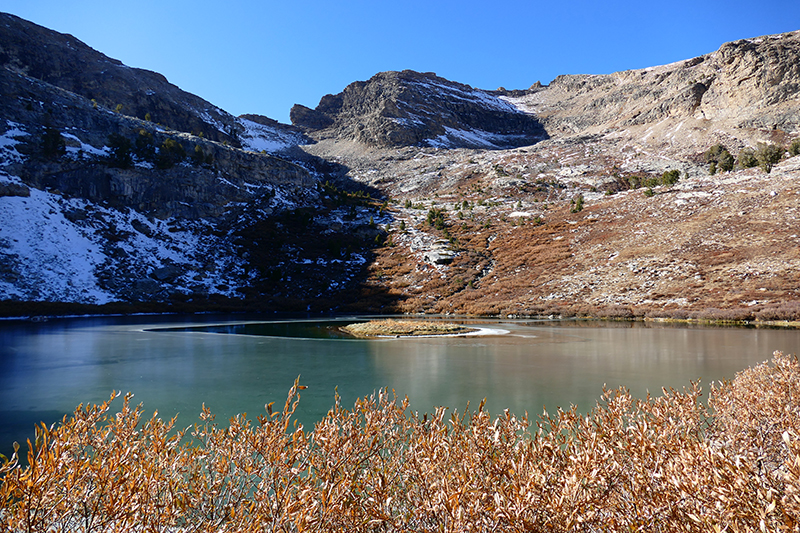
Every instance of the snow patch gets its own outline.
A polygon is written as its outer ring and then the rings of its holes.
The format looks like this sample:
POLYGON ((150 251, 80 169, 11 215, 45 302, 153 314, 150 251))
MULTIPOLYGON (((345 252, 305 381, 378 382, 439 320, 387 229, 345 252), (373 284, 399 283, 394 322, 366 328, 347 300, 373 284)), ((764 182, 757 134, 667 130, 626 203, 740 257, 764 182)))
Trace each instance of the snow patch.
POLYGON ((271 126, 265 125, 247 119, 239 118, 237 120, 241 124, 245 131, 240 137, 241 142, 244 149, 257 152, 277 153, 288 149, 304 142, 302 135, 282 130, 271 126))
POLYGON ((30 189, 30 197, 0 197, 0 264, 5 274, 0 281, 0 298, 6 299, 47 300, 61 299, 67 301, 101 304, 114 300, 114 296, 98 287, 94 271, 105 259, 96 242, 83 230, 65 218, 58 202, 61 197, 36 189, 30 189), (8 281, 15 278, 14 283, 8 281))
POLYGON ((6 132, 0 137, 0 166, 6 166, 13 162, 21 162, 24 158, 16 149, 16 145, 21 144, 20 137, 24 137, 30 135, 22 129, 22 124, 17 123, 6 119, 7 128, 6 132))
POLYGON ((80 145, 79 147, 73 146, 66 146, 67 153, 71 155, 77 155, 80 151, 100 157, 105 157, 109 155, 111 151, 109 147, 105 146, 99 149, 91 145, 85 143, 75 135, 67 133, 62 133, 62 136, 76 142, 80 145))
MULTIPOLYGON (((209 110, 195 110, 198 116, 202 121, 214 126, 217 130, 226 135, 229 133, 226 128, 226 125, 213 117, 209 112, 209 110)), ((215 111, 220 112, 218 109, 215 111)))
POLYGON ((526 139, 525 135, 507 135, 497 134, 478 129, 468 130, 457 129, 445 127, 446 133, 433 139, 428 139, 425 143, 434 148, 453 148, 465 145, 474 148, 496 149, 519 139, 526 139))
POLYGON ((486 108, 512 113, 521 113, 519 109, 510 103, 478 89, 466 89, 433 81, 428 81, 422 82, 414 81, 413 84, 422 87, 427 88, 437 93, 445 94, 448 98, 452 98, 477 103, 486 108))

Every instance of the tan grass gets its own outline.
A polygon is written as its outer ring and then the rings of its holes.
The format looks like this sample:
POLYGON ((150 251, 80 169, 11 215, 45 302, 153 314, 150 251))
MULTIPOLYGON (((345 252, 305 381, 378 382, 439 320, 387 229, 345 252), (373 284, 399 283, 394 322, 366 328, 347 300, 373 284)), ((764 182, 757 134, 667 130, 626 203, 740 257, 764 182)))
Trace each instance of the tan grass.
POLYGON ((251 532, 260 531, 390 531, 617 532, 798 531, 800 520, 800 366, 796 358, 776 352, 772 361, 741 372, 732 382, 711 387, 709 407, 702 404, 700 387, 693 383, 683 391, 665 390, 661 396, 635 400, 625 389, 606 391, 592 412, 581 414, 574 409, 542 415, 536 422, 505 412, 494 418, 482 408, 457 414, 441 408, 422 416, 409 410, 409 403, 382 391, 346 409, 339 402, 310 430, 292 423, 302 386, 293 385, 283 409, 273 412, 271 403, 255 422, 238 415, 222 428, 204 407, 199 423, 183 432, 173 433, 174 420, 142 419, 142 406, 132 407, 126 395, 120 414, 111 414, 109 403, 80 408, 53 427, 40 426, 27 454, 30 466, 21 466, 16 455, 0 466, 0 531, 146 531, 251 532))
POLYGON ((370 337, 411 336, 451 335, 468 333, 477 331, 476 329, 467 327, 457 324, 433 321, 383 319, 350 324, 339 329, 355 337, 364 338, 370 337))

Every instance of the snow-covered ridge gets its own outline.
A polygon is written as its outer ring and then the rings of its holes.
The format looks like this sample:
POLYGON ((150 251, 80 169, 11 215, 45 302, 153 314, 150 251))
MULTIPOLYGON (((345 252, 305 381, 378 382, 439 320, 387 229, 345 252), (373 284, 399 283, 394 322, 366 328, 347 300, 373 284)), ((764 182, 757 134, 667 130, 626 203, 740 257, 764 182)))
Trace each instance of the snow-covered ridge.
POLYGON ((240 117, 236 119, 245 131, 239 136, 243 149, 256 152, 279 153, 299 144, 303 144, 303 136, 298 133, 290 132, 274 127, 258 123, 245 118, 240 117))
POLYGON ((479 89, 475 89, 466 87, 462 88, 458 86, 431 81, 409 81, 408 83, 428 90, 444 97, 476 103, 486 108, 501 112, 516 113, 521 113, 519 109, 510 103, 479 89))

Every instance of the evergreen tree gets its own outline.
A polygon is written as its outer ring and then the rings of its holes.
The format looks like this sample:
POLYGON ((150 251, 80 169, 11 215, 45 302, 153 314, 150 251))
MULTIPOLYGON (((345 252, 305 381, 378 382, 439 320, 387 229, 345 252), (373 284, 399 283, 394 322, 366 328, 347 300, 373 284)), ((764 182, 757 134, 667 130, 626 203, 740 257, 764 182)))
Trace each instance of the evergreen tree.
POLYGON ((720 144, 716 144, 707 150, 704 155, 706 162, 709 163, 709 171, 712 175, 719 171, 731 171, 734 167, 734 158, 724 146, 720 144))
POLYGON ((140 129, 135 141, 135 152, 136 156, 143 160, 151 162, 155 160, 156 152, 155 140, 151 133, 144 129, 140 129))
POLYGON ((759 165, 766 173, 770 173, 774 165, 778 163, 783 156, 785 149, 781 146, 770 144, 759 143, 755 154, 759 165))
POLYGON ((739 152, 738 159, 738 166, 743 169, 748 168, 752 168, 758 165, 758 160, 756 157, 755 150, 749 148, 744 148, 739 152))
POLYGON ((51 126, 47 126, 42 137, 42 147, 41 145, 42 155, 47 159, 54 160, 63 156, 66 152, 66 143, 59 130, 51 126))
POLYGON ((168 138, 160 146, 156 163, 157 167, 161 169, 167 169, 182 161, 186 156, 185 150, 181 144, 172 138, 168 138))
POLYGON ((108 164, 113 167, 126 169, 131 167, 133 165, 132 148, 132 142, 126 137, 116 133, 114 133, 108 136, 108 143, 111 153, 108 159, 108 164))

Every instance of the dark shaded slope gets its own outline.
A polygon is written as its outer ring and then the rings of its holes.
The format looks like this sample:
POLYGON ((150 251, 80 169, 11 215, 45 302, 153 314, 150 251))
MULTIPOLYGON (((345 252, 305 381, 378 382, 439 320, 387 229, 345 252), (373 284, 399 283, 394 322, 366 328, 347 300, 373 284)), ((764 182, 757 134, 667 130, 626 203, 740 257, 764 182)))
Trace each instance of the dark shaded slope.
POLYGON ((84 97, 110 109, 116 109, 120 104, 122 113, 142 119, 147 118, 176 130, 196 134, 203 134, 206 138, 239 144, 235 117, 200 98, 184 91, 169 82, 163 75, 147 70, 129 67, 93 49, 71 35, 56 32, 3 12, 0 16, 0 66, 32 78, 38 79, 84 97))

